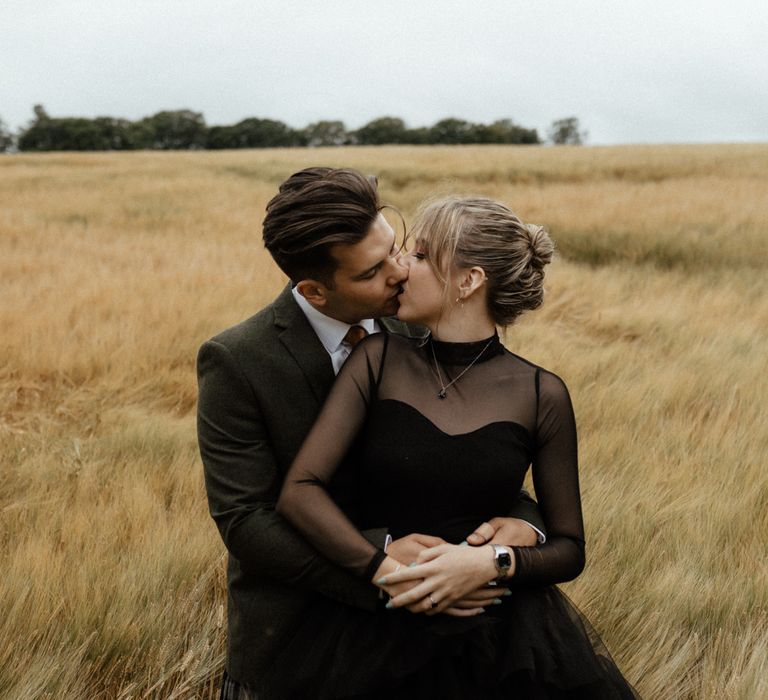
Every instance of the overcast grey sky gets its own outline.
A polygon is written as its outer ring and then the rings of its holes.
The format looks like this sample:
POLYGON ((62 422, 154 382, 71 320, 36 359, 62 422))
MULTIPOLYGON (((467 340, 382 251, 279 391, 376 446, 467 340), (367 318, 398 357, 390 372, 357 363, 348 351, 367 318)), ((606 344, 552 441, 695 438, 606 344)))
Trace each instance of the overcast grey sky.
POLYGON ((42 103, 52 116, 119 116, 134 119, 165 109, 189 108, 202 112, 209 124, 229 124, 250 116, 276 118, 298 127, 320 119, 340 119, 353 129, 380 115, 400 116, 411 126, 422 126, 450 116, 482 122, 508 117, 543 134, 554 119, 575 114, 590 134, 590 143, 768 141, 768 4, 767 0, 699 1, 691 0, 603 1, 433 0, 306 0, 1 0, 0 5, 0 117, 14 129, 29 121, 33 104, 42 103))

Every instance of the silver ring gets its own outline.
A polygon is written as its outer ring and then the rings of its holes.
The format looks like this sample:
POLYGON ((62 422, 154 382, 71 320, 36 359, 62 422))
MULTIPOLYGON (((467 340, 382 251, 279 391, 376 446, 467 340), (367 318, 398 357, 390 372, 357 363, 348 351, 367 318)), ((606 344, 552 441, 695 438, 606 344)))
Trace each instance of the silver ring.
POLYGON ((431 608, 435 609, 438 605, 438 604, 434 599, 432 596, 432 594, 428 594, 428 597, 431 602, 431 608))

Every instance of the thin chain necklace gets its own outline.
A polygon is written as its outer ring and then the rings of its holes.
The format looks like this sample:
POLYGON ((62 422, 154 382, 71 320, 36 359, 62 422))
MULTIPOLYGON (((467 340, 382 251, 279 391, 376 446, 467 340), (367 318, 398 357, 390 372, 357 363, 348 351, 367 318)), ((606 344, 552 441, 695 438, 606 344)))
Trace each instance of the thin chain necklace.
POLYGON ((431 335, 430 338, 430 347, 435 366, 436 374, 441 387, 441 388, 437 395, 440 400, 445 399, 447 390, 449 388, 459 380, 480 358, 483 354, 490 346, 494 340, 495 336, 490 339, 487 344, 483 347, 475 358, 452 380, 447 384, 444 383, 440 371, 439 366, 434 349, 434 345, 431 335))

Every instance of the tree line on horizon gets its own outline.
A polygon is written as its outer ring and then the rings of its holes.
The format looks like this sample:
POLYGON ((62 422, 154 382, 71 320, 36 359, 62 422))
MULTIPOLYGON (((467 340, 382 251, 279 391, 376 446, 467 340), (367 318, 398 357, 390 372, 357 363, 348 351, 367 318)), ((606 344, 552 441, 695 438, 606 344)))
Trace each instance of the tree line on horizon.
MULTIPOLYGON (((160 112, 136 121, 111 117, 82 118, 78 117, 50 117, 42 105, 33 107, 34 119, 16 134, 12 134, 0 119, 0 151, 74 151, 222 149, 404 144, 422 145, 439 144, 542 144, 537 129, 525 128, 508 119, 501 119, 489 124, 475 123, 455 118, 445 118, 428 127, 409 128, 401 118, 389 116, 374 119, 358 129, 348 130, 342 120, 317 121, 297 130, 278 120, 250 117, 232 125, 207 126, 202 113, 186 109, 160 112)), ((550 142, 558 144, 582 144, 586 134, 579 130, 578 119, 570 117, 553 122, 548 134, 550 142)))

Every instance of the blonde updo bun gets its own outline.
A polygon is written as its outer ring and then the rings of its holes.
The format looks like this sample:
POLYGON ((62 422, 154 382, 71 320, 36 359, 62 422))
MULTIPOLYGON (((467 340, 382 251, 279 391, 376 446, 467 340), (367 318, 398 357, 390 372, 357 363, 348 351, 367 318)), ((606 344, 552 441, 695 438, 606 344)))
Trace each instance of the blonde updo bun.
POLYGON ((530 264, 537 269, 542 269, 551 262, 554 251, 554 244, 549 235, 543 227, 535 224, 523 224, 529 236, 531 257, 530 264))
POLYGON ((544 267, 551 262, 554 251, 554 243, 544 228, 534 224, 525 224, 506 206, 488 198, 451 196, 427 204, 420 210, 412 230, 412 235, 427 249, 428 257, 441 280, 448 286, 452 267, 467 268, 476 266, 483 269, 487 278, 487 302, 489 313, 496 324, 503 327, 511 324, 521 313, 540 307, 544 294, 544 267))

